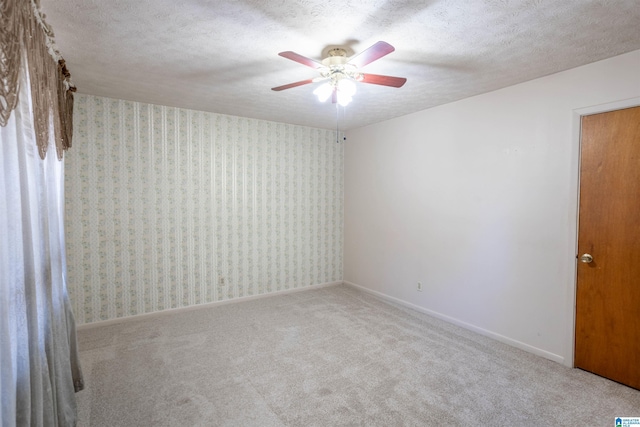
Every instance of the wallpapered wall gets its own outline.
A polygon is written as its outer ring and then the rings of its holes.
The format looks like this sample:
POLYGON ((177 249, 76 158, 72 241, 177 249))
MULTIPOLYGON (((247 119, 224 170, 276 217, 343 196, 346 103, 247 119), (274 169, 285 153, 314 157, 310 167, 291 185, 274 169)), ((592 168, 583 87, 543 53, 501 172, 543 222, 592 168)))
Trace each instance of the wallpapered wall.
POLYGON ((73 147, 65 157, 66 234, 69 290, 77 322, 84 323, 342 280, 343 146, 335 142, 335 135, 332 131, 84 95, 76 95, 73 147))

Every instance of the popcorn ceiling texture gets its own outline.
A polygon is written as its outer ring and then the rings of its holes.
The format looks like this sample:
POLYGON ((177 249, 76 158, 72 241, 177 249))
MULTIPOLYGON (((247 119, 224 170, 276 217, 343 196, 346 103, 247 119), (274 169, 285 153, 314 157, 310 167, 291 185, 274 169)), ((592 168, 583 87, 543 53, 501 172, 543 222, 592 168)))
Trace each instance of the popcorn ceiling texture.
POLYGON ((69 290, 77 323, 86 323, 240 297, 256 295, 342 280, 343 144, 336 144, 333 131, 84 95, 76 96, 74 119, 74 148, 67 153, 65 165, 66 234, 69 290))
POLYGON ((332 0, 265 1, 139 0, 106 1, 96 0, 42 0, 42 8, 56 32, 56 41, 64 55, 80 92, 84 93, 329 129, 335 128, 336 109, 330 104, 319 104, 312 94, 313 84, 275 93, 269 88, 313 77, 316 71, 276 55, 287 49, 318 60, 329 46, 346 46, 350 53, 359 53, 380 39, 394 45, 396 51, 364 68, 366 72, 408 77, 407 85, 399 89, 360 84, 353 103, 340 113, 341 127, 347 130, 493 90, 621 54, 640 49, 640 3, 636 0, 434 0, 430 1, 332 0))

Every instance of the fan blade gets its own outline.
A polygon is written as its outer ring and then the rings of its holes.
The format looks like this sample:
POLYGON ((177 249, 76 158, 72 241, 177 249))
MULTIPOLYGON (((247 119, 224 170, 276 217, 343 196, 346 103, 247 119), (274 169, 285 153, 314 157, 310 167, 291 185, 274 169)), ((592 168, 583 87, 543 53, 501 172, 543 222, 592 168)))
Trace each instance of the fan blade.
POLYGON ((310 67, 316 69, 323 67, 322 63, 309 58, 303 56, 291 51, 287 51, 283 52, 280 52, 278 55, 283 57, 294 61, 310 67))
POLYGON ((363 78, 360 82, 366 83, 387 86, 398 88, 403 86, 407 79, 405 78, 391 76, 371 74, 362 73, 363 78))
POLYGON ((280 86, 272 88, 273 91, 279 91, 299 86, 315 82, 315 79, 308 79, 306 80, 300 81, 280 86))
POLYGON ((348 63, 352 64, 359 68, 363 67, 368 64, 394 51, 396 49, 389 44, 383 41, 379 41, 364 51, 352 58, 348 63))

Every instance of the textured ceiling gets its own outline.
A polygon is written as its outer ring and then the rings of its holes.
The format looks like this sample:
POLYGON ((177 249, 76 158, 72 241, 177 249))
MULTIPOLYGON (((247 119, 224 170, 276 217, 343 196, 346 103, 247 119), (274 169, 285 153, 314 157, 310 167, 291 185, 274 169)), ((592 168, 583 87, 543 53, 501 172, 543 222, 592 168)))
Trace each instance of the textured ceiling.
POLYGON ((522 82, 634 50, 640 49, 640 0, 295 0, 213 0, 41 0, 41 7, 56 36, 56 42, 68 65, 79 92, 83 93, 324 128, 336 127, 336 108, 331 103, 320 104, 312 94, 313 84, 278 92, 269 88, 317 76, 315 70, 276 55, 286 49, 320 61, 329 46, 344 46, 354 55, 381 39, 395 46, 396 51, 364 68, 365 72, 406 77, 409 81, 399 89, 360 83, 352 104, 338 110, 342 130, 359 127, 522 82))

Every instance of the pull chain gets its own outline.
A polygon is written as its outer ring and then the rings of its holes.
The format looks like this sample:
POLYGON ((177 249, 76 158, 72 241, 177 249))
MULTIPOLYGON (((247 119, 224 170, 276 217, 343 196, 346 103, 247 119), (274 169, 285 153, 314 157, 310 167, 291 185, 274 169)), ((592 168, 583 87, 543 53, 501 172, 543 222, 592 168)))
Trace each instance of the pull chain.
POLYGON ((336 103, 336 143, 339 143, 339 104, 336 103))

